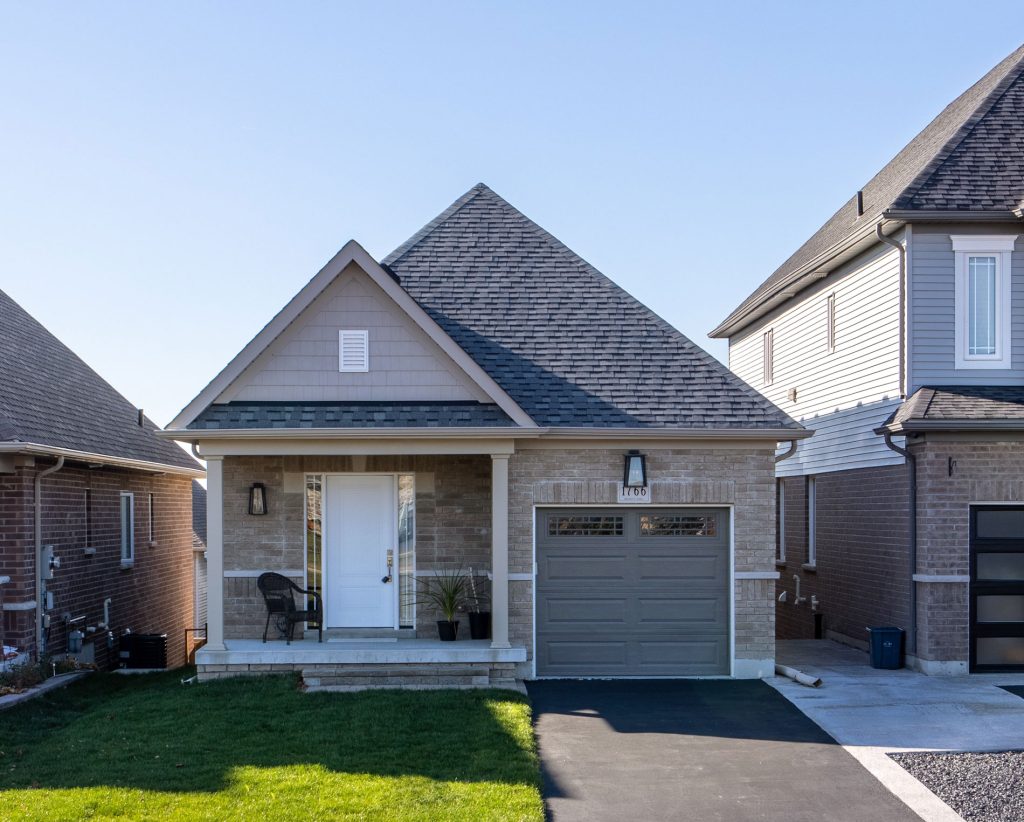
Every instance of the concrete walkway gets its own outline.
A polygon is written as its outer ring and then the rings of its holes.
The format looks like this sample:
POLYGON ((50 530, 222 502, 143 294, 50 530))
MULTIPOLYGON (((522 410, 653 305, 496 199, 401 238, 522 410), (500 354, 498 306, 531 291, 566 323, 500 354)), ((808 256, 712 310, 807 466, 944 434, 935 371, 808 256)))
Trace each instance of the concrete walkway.
POLYGON ((821 678, 824 685, 814 690, 779 677, 767 681, 849 751, 883 783, 927 821, 952 822, 961 818, 885 755, 890 752, 920 750, 970 751, 1024 748, 1024 699, 1001 689, 998 685, 1024 685, 1024 674, 989 674, 951 677, 927 676, 907 669, 892 671, 872 669, 866 653, 825 640, 778 641, 777 661, 821 678))
POLYGON ((918 818, 825 733, 763 681, 625 680, 531 681, 527 686, 533 702, 547 807, 554 822, 644 820, 698 820, 702 822, 863 822, 867 820, 915 822, 918 818))

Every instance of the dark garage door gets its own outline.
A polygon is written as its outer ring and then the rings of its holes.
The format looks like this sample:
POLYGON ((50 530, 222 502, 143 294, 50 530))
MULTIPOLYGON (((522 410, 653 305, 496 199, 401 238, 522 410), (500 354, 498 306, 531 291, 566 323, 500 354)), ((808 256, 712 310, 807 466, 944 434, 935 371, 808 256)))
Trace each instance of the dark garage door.
POLYGON ((970 667, 971 671, 1024 671, 1024 506, 988 506, 971 508, 970 535, 971 557, 970 610, 971 634, 970 667))
POLYGON ((539 509, 537 515, 537 675, 541 677, 729 675, 729 515, 727 509, 619 508, 609 509, 539 509))

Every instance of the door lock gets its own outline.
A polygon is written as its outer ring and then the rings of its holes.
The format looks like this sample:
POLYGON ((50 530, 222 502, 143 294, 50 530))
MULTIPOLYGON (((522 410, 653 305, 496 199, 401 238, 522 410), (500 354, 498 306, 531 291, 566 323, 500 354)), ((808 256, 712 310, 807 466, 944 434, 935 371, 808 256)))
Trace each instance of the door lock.
POLYGON ((388 549, 387 554, 387 571, 386 575, 382 577, 381 582, 385 584, 391 583, 393 578, 392 573, 394 558, 394 552, 392 549, 388 549))

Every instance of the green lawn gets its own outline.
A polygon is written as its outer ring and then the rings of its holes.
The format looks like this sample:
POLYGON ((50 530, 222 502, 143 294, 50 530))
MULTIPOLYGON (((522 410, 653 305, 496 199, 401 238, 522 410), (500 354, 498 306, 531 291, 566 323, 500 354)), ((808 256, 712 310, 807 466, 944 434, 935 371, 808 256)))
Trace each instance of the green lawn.
POLYGON ((140 819, 373 820, 543 820, 538 768, 527 698, 504 691, 383 691, 346 694, 300 693, 291 677, 271 677, 182 686, 183 671, 142 677, 99 674, 0 714, 0 820, 140 819))

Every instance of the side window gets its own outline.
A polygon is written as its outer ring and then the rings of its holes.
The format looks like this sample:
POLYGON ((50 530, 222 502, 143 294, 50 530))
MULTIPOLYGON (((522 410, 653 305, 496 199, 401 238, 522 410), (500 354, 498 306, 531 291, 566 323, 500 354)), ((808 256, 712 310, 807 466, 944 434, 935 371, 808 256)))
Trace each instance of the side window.
POLYGON ((826 341, 827 351, 830 353, 834 352, 836 343, 835 309, 836 307, 836 296, 834 292, 829 294, 827 300, 826 333, 826 341))
POLYGON ((807 565, 816 566, 816 479, 812 476, 808 476, 806 480, 807 512, 807 536, 808 554, 807 565))
POLYGON ((133 564, 135 551, 134 528, 134 495, 130 492, 120 492, 120 537, 121 563, 125 566, 133 564))
POLYGON ((763 336, 763 382, 765 386, 771 385, 774 377, 774 341, 773 329, 768 329, 763 336))
POLYGON ((978 369, 1009 368, 1011 364, 1011 255, 1016 236, 951 235, 955 259, 955 368, 960 369, 978 369))
POLYGON ((776 483, 777 493, 777 560, 780 562, 786 562, 785 505, 785 484, 783 479, 777 479, 776 483))

